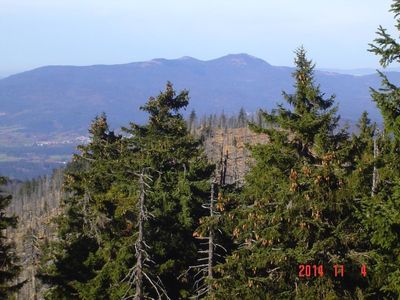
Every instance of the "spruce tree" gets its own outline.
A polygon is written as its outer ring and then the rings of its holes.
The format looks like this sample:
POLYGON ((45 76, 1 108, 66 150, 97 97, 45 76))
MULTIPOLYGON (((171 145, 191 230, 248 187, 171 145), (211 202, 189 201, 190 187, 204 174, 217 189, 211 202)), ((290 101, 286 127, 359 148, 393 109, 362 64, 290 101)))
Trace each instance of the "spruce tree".
MULTIPOLYGON (((7 241, 7 237, 5 234, 6 230, 16 227, 17 223, 17 218, 14 216, 6 216, 6 208, 10 203, 12 198, 0 188, 0 299, 7 299, 21 286, 12 282, 17 278, 20 271, 20 267, 17 263, 17 258, 13 244, 7 241)), ((0 176, 0 187, 4 186, 7 182, 6 178, 0 176)))
POLYGON ((120 138, 110 131, 108 127, 106 116, 102 114, 93 121, 89 130, 91 140, 89 144, 79 146, 80 153, 74 155, 73 160, 66 169, 64 177, 64 187, 66 196, 62 204, 63 213, 57 218, 58 228, 58 240, 44 245, 42 261, 39 276, 50 287, 46 294, 46 299, 82 299, 81 286, 95 276, 97 266, 105 262, 94 254, 100 248, 104 246, 104 241, 108 240, 116 222, 110 217, 115 209, 107 194, 112 180, 112 170, 109 162, 118 157, 118 150, 115 146, 120 138))
POLYGON ((194 139, 189 132, 185 121, 180 111, 188 105, 188 91, 183 91, 177 95, 172 84, 168 83, 165 90, 156 97, 151 97, 141 109, 149 114, 148 121, 144 125, 132 123, 127 128, 123 128, 125 134, 119 145, 119 156, 109 161, 110 184, 102 191, 104 199, 110 199, 111 214, 106 218, 112 220, 111 232, 98 243, 97 249, 91 253, 90 260, 95 275, 79 286, 80 297, 87 299, 120 299, 136 297, 138 299, 150 297, 168 299, 188 298, 193 291, 189 276, 178 276, 185 272, 196 258, 198 242, 192 235, 197 226, 199 218, 207 213, 200 207, 209 194, 209 179, 214 167, 209 164, 204 154, 199 141, 194 139))
MULTIPOLYGON (((153 180, 149 185, 149 191, 147 197, 147 207, 152 216, 148 221, 145 231, 149 247, 148 251, 154 262, 153 270, 154 276, 159 277, 171 299, 185 298, 190 295, 192 287, 187 278, 178 279, 179 275, 185 272, 196 258, 198 243, 192 234, 198 225, 198 219, 205 214, 201 206, 209 194, 209 179, 212 173, 213 166, 209 164, 199 142, 190 135, 180 111, 188 105, 188 91, 182 91, 177 95, 171 83, 167 83, 165 91, 161 93, 155 98, 151 98, 142 109, 150 115, 147 124, 143 125, 132 124, 127 131, 131 136, 127 141, 127 148, 131 150, 126 155, 126 170, 124 170, 125 178, 130 178, 129 172, 138 168, 147 168, 149 174, 153 180), (139 166, 135 167, 129 163, 134 159, 139 166)), ((152 290, 147 286, 148 291, 152 290)))
MULTIPOLYGON (((373 99, 380 110, 384 121, 383 138, 379 156, 377 173, 378 177, 377 188, 373 196, 364 198, 364 224, 370 231, 372 244, 376 247, 374 256, 375 262, 372 269, 377 275, 375 285, 375 294, 381 297, 394 298, 400 297, 400 96, 400 88, 393 84, 384 73, 380 72, 382 79, 382 86, 380 90, 371 89, 373 99)), ((378 36, 370 46, 370 51, 380 57, 380 64, 385 68, 391 64, 400 62, 400 42, 383 28, 379 27, 377 32, 378 36)), ((394 14, 396 31, 400 31, 400 1, 394 0, 390 11, 394 14)))
POLYGON ((352 148, 354 160, 353 163, 353 169, 352 176, 353 180, 352 184, 355 198, 358 199, 371 195, 373 191, 372 185, 374 180, 373 175, 377 165, 376 157, 374 157, 374 153, 376 154, 378 138, 378 130, 376 124, 371 122, 366 111, 363 113, 357 125, 358 132, 352 136, 352 148))
POLYGON ((294 79, 295 83, 295 94, 284 94, 287 106, 281 105, 270 113, 263 112, 266 128, 251 124, 253 130, 267 134, 270 140, 269 144, 252 146, 252 155, 256 162, 247 176, 243 192, 238 200, 238 208, 226 214, 226 220, 232 224, 232 235, 238 248, 223 263, 215 268, 220 276, 214 282, 217 298, 224 299, 230 298, 281 299, 291 298, 306 299, 335 299, 349 297, 361 292, 365 284, 359 270, 363 262, 362 255, 358 250, 359 245, 358 236, 362 229, 355 217, 356 206, 348 182, 348 176, 351 171, 351 145, 346 132, 338 128, 338 118, 334 105, 334 97, 326 98, 314 81, 314 65, 306 56, 305 50, 301 48, 296 51, 294 79), (346 265, 345 277, 334 275, 334 265, 346 265), (310 265, 312 269, 310 277, 301 269, 301 265, 310 265))

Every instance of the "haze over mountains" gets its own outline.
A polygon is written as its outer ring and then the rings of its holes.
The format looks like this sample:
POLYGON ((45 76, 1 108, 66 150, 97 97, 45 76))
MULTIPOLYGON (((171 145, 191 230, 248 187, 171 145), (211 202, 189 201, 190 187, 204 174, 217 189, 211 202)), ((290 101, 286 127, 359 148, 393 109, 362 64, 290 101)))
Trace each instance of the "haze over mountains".
MULTIPOLYGON (((42 136, 64 133, 85 133, 91 119, 103 111, 107 113, 113 127, 125 125, 130 121, 141 122, 144 116, 138 109, 150 96, 155 95, 163 89, 167 80, 171 81, 178 90, 185 88, 190 91, 191 102, 188 110, 195 109, 198 114, 221 113, 235 113, 242 107, 251 112, 261 108, 271 109, 282 100, 281 90, 292 91, 293 81, 291 77, 293 69, 289 67, 273 66, 261 59, 245 54, 232 54, 214 60, 204 61, 189 57, 169 60, 165 59, 156 59, 149 61, 115 65, 73 66, 46 66, 0 79, 0 128, 12 128, 11 132, 42 136)), ((316 71, 316 79, 325 94, 335 93, 340 107, 340 113, 344 119, 357 120, 363 110, 367 110, 373 119, 378 119, 379 115, 374 103, 370 100, 369 87, 380 87, 380 77, 376 74, 361 76, 346 75, 328 71, 316 71)), ((389 76, 395 83, 400 82, 400 73, 390 71, 389 76)))
MULTIPOLYGON (((50 173, 52 169, 63 165, 70 159, 76 144, 84 142, 90 122, 98 113, 107 112, 112 128, 128 125, 129 121, 142 122, 146 116, 138 109, 151 96, 155 96, 164 88, 167 81, 171 81, 178 90, 186 88, 190 91, 191 101, 188 110, 195 109, 198 115, 216 113, 237 114, 242 106, 249 112, 255 112, 258 108, 271 109, 282 101, 282 89, 290 93, 293 89, 292 68, 288 67, 273 66, 261 59, 245 54, 235 54, 208 61, 203 61, 188 57, 177 59, 154 59, 150 61, 115 65, 73 66, 46 66, 0 79, 0 173, 14 178, 25 179, 50 173)), ((358 76, 337 73, 330 70, 316 72, 316 81, 321 84, 321 90, 327 94, 336 93, 342 119, 355 122, 363 110, 367 110, 373 119, 378 120, 380 115, 370 97, 369 90, 370 86, 378 88, 381 80, 377 74, 358 76)), ((392 72, 388 75, 394 83, 400 83, 400 73, 392 72)))

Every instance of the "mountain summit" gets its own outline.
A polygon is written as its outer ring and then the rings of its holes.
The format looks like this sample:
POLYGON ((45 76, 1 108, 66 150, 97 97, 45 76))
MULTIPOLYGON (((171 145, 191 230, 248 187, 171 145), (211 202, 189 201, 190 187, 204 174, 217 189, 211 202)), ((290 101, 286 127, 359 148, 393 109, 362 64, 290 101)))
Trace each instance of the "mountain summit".
POLYGON ((214 63, 216 62, 225 63, 238 66, 248 66, 253 65, 253 66, 258 64, 261 65, 266 65, 270 66, 268 63, 261 59, 251 55, 243 53, 239 54, 230 54, 210 61, 208 62, 214 63))

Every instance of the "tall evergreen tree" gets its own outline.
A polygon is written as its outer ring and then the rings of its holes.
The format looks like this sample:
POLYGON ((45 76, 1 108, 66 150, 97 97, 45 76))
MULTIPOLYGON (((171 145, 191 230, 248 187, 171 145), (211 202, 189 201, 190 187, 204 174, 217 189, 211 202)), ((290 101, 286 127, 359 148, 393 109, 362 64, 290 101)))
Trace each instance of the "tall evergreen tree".
POLYGON ((351 297, 359 293, 365 284, 359 270, 362 264, 362 253, 358 252, 359 242, 357 238, 362 228, 354 217, 356 203, 354 201, 347 181, 351 168, 350 143, 346 132, 338 129, 338 119, 334 105, 334 96, 326 99, 314 81, 314 64, 307 59, 305 50, 301 48, 296 51, 296 70, 293 75, 295 82, 295 93, 291 95, 284 93, 284 98, 291 109, 281 105, 271 113, 263 112, 264 120, 269 126, 262 128, 253 124, 252 128, 257 132, 263 132, 269 136, 270 144, 253 146, 251 151, 256 162, 247 177, 243 193, 239 199, 239 207, 226 215, 227 221, 233 223, 232 234, 237 244, 237 249, 226 258, 226 262, 216 267, 220 277, 214 281, 218 298, 225 299, 231 297, 235 298, 278 299, 294 298, 303 299, 331 299, 351 297), (346 277, 334 276, 334 265, 346 265, 346 277), (301 269, 301 265, 317 266, 310 276, 301 269))
MULTIPOLYGON (((6 230, 11 228, 15 228, 17 224, 17 218, 14 216, 6 216, 6 207, 10 204, 11 200, 11 196, 6 194, 1 188, 0 191, 0 299, 7 299, 12 296, 10 295, 18 289, 20 285, 16 284, 13 284, 13 280, 15 280, 19 274, 20 268, 17 263, 17 258, 14 246, 7 241, 7 237, 5 235, 6 230)), ((0 176, 0 187, 4 186, 7 182, 6 178, 0 176)))
POLYGON ((118 150, 115 146, 120 138, 110 131, 108 127, 106 116, 102 114, 93 121, 89 130, 91 141, 88 145, 79 146, 80 153, 75 155, 72 162, 66 169, 64 179, 65 179, 64 188, 67 195, 62 204, 64 212, 57 218, 58 228, 58 240, 44 246, 44 254, 41 265, 40 278, 51 287, 46 294, 46 299, 82 299, 81 286, 95 276, 98 265, 104 263, 101 259, 94 259, 94 254, 99 248, 104 246, 104 241, 108 240, 117 221, 110 217, 115 209, 107 193, 113 180, 110 162, 118 157, 118 150))
POLYGON ((352 174, 353 180, 352 185, 353 183, 354 198, 359 199, 371 195, 373 187, 372 186, 374 178, 373 179, 374 170, 377 164, 374 155, 374 151, 376 154, 377 140, 377 127, 375 123, 371 124, 367 111, 363 113, 357 125, 358 130, 358 134, 353 134, 352 138, 354 162, 353 161, 354 170, 352 174))
MULTIPOLYGON (((144 233, 149 246, 148 252, 154 263, 152 267, 153 275, 161 279, 169 295, 173 299, 184 298, 189 296, 192 287, 187 278, 178 279, 179 274, 184 273, 196 257, 198 243, 192 235, 198 224, 198 219, 205 214, 201 206, 209 193, 209 181, 213 168, 207 161, 199 142, 190 135, 180 111, 188 105, 188 91, 183 91, 177 95, 172 84, 168 83, 165 90, 155 98, 151 97, 142 109, 149 114, 148 124, 143 125, 133 124, 126 130, 130 137, 126 141, 126 147, 127 151, 121 176, 123 185, 127 185, 132 177, 132 173, 139 169, 146 168, 153 181, 149 183, 147 198, 147 208, 151 216, 147 222, 144 233)), ((147 291, 151 296, 151 287, 147 284, 147 291)))
POLYGON ((124 128, 126 135, 121 138, 109 131, 105 118, 101 117, 95 120, 90 130, 92 137, 91 143, 80 147, 81 153, 74 157, 75 170, 66 173, 66 185, 70 193, 65 205, 68 213, 60 221, 60 240, 58 244, 56 259, 47 269, 47 280, 53 283, 53 297, 87 299, 137 299, 162 297, 171 299, 188 298, 192 293, 192 285, 189 281, 189 276, 178 277, 187 270, 196 257, 198 242, 192 235, 198 224, 198 219, 207 213, 200 207, 209 194, 209 179, 214 167, 208 162, 198 141, 191 136, 180 111, 188 105, 188 91, 177 94, 169 82, 165 91, 155 98, 151 97, 141 109, 149 114, 148 122, 143 125, 131 123, 129 128, 124 128))
MULTIPOLYGON (((374 271, 381 276, 376 284, 383 297, 396 298, 400 297, 400 88, 390 82, 386 74, 380 73, 382 80, 382 86, 380 90, 372 89, 372 96, 380 110, 384 120, 383 144, 380 150, 379 161, 377 189, 372 197, 364 199, 365 210, 364 215, 364 223, 370 231, 372 242, 376 248, 374 271)), ((379 27, 377 32, 378 36, 370 46, 369 50, 380 57, 380 63, 384 68, 391 64, 400 62, 400 42, 383 28, 379 27)), ((394 0, 390 11, 394 14, 396 31, 400 31, 400 0, 394 0)))

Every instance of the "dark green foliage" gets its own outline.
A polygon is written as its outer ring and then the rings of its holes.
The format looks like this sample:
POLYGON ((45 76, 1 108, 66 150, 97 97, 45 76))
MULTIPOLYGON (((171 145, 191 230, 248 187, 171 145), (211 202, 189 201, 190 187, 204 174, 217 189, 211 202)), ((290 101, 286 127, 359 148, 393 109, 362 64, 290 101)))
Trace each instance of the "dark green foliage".
POLYGON ((271 113, 264 113, 264 118, 269 127, 263 128, 252 125, 254 131, 266 133, 270 138, 271 143, 252 147, 252 152, 256 163, 246 178, 246 183, 239 202, 239 207, 228 214, 227 218, 233 220, 232 233, 238 248, 217 269, 221 277, 215 281, 218 299, 232 298, 279 299, 289 298, 314 299, 339 298, 352 297, 363 288, 363 281, 358 272, 346 274, 346 279, 336 278, 326 270, 324 276, 319 278, 298 278, 298 265, 303 264, 322 265, 326 268, 331 268, 333 264, 344 264, 349 269, 357 269, 362 264, 362 255, 357 252, 360 242, 357 238, 362 229, 356 219, 351 217, 355 211, 355 204, 347 180, 351 159, 350 152, 351 146, 346 133, 337 129, 338 118, 333 103, 333 97, 325 99, 313 79, 313 64, 306 58, 304 49, 300 48, 296 53, 296 71, 293 75, 296 81, 296 92, 292 95, 284 94, 285 100, 293 109, 288 109, 281 105, 271 113))
MULTIPOLYGON (((7 237, 5 235, 5 230, 11 229, 16 227, 17 223, 17 218, 14 216, 6 216, 6 207, 10 204, 11 200, 11 196, 6 194, 1 188, 0 191, 0 299, 6 299, 21 286, 17 284, 13 284, 13 282, 17 277, 21 268, 17 264, 17 258, 15 254, 15 250, 12 244, 7 241, 7 237)), ((0 177, 0 187, 5 185, 7 181, 4 177, 0 177)))
POLYGON ((352 187, 355 199, 360 199, 371 194, 372 190, 373 172, 374 165, 377 163, 374 157, 374 140, 377 132, 376 123, 372 124, 366 112, 364 112, 361 117, 357 126, 359 132, 357 134, 353 134, 352 139, 352 148, 354 157, 352 177, 352 187))
MULTIPOLYGON (((150 268, 152 275, 161 279, 171 299, 184 298, 190 295, 191 285, 186 278, 178 280, 178 276, 186 271, 196 258, 197 242, 192 235, 198 224, 198 219, 205 213, 201 207, 204 199, 208 197, 208 181, 213 169, 202 152, 200 145, 188 132, 185 122, 179 111, 188 105, 188 92, 184 91, 176 95, 172 85, 168 83, 165 91, 155 98, 151 98, 142 109, 149 114, 149 122, 144 125, 131 124, 130 128, 125 129, 130 136, 125 141, 123 158, 118 189, 128 191, 131 184, 137 180, 136 174, 145 168, 148 175, 152 180, 149 184, 147 193, 146 206, 150 216, 145 229, 145 239, 149 246, 148 253, 155 264, 150 268)), ((137 198, 137 187, 132 186, 133 190, 128 193, 135 197, 131 200, 127 194, 127 201, 118 205, 120 210, 123 206, 128 210, 124 213, 135 215, 132 209, 137 198)), ((151 287, 146 283, 148 293, 153 294, 151 287)), ((131 242, 126 245, 132 252, 133 246, 131 242)), ((133 262, 128 263, 131 267, 133 262)))
POLYGON ((96 264, 91 261, 91 257, 102 244, 103 240, 108 238, 117 221, 108 218, 112 213, 114 208, 106 194, 110 186, 112 178, 109 160, 113 159, 119 154, 114 146, 120 138, 109 131, 105 114, 94 120, 89 131, 91 136, 91 142, 87 145, 79 147, 80 154, 74 156, 73 161, 65 171, 65 186, 66 196, 62 205, 64 212, 57 219, 58 227, 58 241, 45 245, 45 254, 42 258, 42 267, 40 271, 40 277, 46 283, 52 287, 46 295, 46 299, 65 299, 78 298, 80 285, 95 276, 96 264))
MULTIPOLYGON (((400 92, 398 88, 388 80, 388 79, 381 71, 380 73, 382 80, 382 88, 378 91, 372 88, 372 97, 380 109, 385 122, 385 129, 394 133, 397 138, 400 136, 400 92)), ((370 46, 369 51, 381 57, 380 58, 380 62, 383 67, 386 67, 392 63, 400 63, 400 44, 396 39, 387 32, 387 30, 380 26, 377 32, 378 36, 370 46)), ((395 26, 398 32, 400 29, 400 1, 394 0, 390 11, 395 15, 395 26)))
MULTIPOLYGON (((375 248, 375 260, 374 269, 378 275, 375 279, 375 294, 390 298, 400 298, 400 181, 400 89, 389 81, 382 72, 382 87, 379 91, 372 89, 372 96, 381 111, 384 121, 384 131, 379 143, 379 154, 377 158, 378 186, 376 193, 370 197, 364 199, 364 224, 369 229, 371 236, 371 241, 375 248)), ((381 65, 385 67, 392 63, 400 61, 400 43, 383 28, 379 27, 377 32, 378 36, 371 45, 370 51, 379 56, 381 65)), ((396 0, 392 3, 391 11, 395 17, 395 26, 398 32, 400 31, 400 1, 396 0)))
MULTIPOLYGON (((381 133, 364 112, 358 125, 358 132, 350 137, 345 129, 340 128, 334 96, 326 98, 314 80, 314 64, 307 59, 305 49, 296 50, 295 93, 283 93, 285 103, 270 112, 261 111, 249 121, 243 108, 236 117, 212 114, 203 118, 199 125, 200 137, 212 136, 215 128, 243 127, 250 126, 254 132, 267 134, 269 143, 251 147, 253 163, 243 185, 226 186, 222 178, 218 184, 214 177, 214 166, 209 164, 199 141, 192 136, 197 130, 196 114, 192 110, 187 125, 181 114, 188 104, 188 91, 176 93, 171 83, 156 97, 151 97, 141 109, 149 115, 146 124, 131 123, 120 137, 109 130, 105 114, 96 118, 90 127, 91 143, 81 146, 65 173, 65 197, 62 207, 63 212, 58 218, 58 240, 44 244, 39 278, 50 287, 46 294, 47 299, 106 299, 161 298, 184 299, 197 296, 194 290, 199 254, 204 248, 196 238, 212 237, 212 241, 225 247, 227 252, 210 252, 226 255, 213 258, 200 282, 209 289, 205 299, 396 299, 400 294, 400 90, 383 75, 382 90, 372 90, 372 96, 381 110, 385 124, 381 133), (299 265, 323 265, 324 276, 299 277, 299 265), (345 266, 345 277, 334 277, 333 268, 335 264, 345 266), (368 276, 363 278, 360 271, 363 264, 367 264, 368 276), (208 211, 202 207, 206 202, 213 208, 208 211), (210 180, 214 180, 214 185, 210 194, 210 180), (143 290, 143 295, 137 296, 137 290, 143 290)), ((400 60, 400 45, 381 27, 371 51, 380 56, 383 67, 400 60)), ((10 270, 7 276, 0 272, 0 296, 9 281, 16 276, 18 268, 9 263, 10 270)), ((396 17, 396 27, 400 31, 400 1, 394 1, 392 9, 396 17)), ((1 214, 0 224, 5 228, 14 224, 15 218, 6 218, 1 214)), ((0 212, 9 203, 9 197, 0 197, 0 212)), ((34 188, 37 184, 33 181, 26 189, 34 188)), ((219 170, 217 175, 223 178, 224 170, 219 170)))
POLYGON ((135 253, 138 233, 138 201, 140 192, 139 175, 142 171, 146 175, 144 241, 146 256, 144 271, 146 276, 143 282, 143 289, 146 296, 157 297, 153 284, 157 285, 159 291, 164 289, 171 299, 186 298, 191 294, 192 286, 187 277, 178 279, 179 275, 185 272, 196 258, 198 243, 192 235, 198 224, 199 218, 205 214, 201 207, 204 198, 208 196, 208 181, 213 169, 202 152, 199 142, 190 135, 183 118, 179 111, 188 105, 188 93, 184 91, 177 95, 169 82, 165 91, 155 98, 151 97, 142 109, 149 114, 148 124, 143 125, 133 124, 124 129, 126 136, 120 137, 109 131, 105 116, 97 117, 90 128, 91 141, 88 145, 79 147, 80 154, 76 155, 65 176, 66 189, 69 193, 64 206, 66 215, 59 218, 59 241, 50 246, 51 252, 44 258, 42 278, 52 286, 47 298, 118 299, 135 295, 134 269, 137 262, 135 253))

